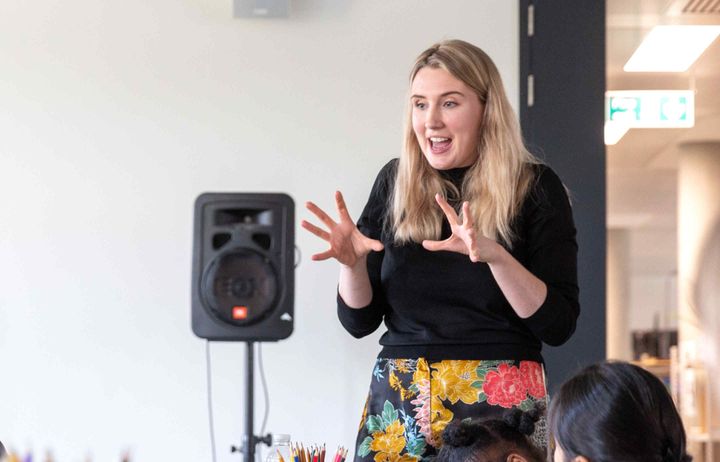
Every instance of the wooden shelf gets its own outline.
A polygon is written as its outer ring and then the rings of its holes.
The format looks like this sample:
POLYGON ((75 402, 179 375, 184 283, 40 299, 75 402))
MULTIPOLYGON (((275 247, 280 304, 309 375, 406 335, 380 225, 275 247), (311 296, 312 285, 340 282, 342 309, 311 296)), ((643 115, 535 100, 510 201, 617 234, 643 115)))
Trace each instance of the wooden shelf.
POLYGON ((671 359, 646 358, 641 360, 631 362, 634 364, 647 370, 653 374, 661 378, 661 379, 668 378, 670 375, 671 359))
POLYGON ((708 433, 707 432, 703 433, 699 433, 688 431, 687 436, 688 441, 696 442, 701 443, 720 442, 720 432, 708 433))

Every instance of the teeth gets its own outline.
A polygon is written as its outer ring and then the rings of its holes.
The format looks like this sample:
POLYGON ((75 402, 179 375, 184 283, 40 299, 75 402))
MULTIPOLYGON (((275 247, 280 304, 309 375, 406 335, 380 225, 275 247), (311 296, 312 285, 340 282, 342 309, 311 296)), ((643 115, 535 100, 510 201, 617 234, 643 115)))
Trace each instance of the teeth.
POLYGON ((450 139, 448 138, 436 137, 432 137, 429 139, 433 142, 442 142, 447 141, 450 139))

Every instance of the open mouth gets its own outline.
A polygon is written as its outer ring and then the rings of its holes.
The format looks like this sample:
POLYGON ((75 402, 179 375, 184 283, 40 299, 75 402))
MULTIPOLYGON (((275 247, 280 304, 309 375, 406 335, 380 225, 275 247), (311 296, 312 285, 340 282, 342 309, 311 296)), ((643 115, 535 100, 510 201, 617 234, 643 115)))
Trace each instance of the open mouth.
POLYGON ((452 139, 444 137, 430 137, 429 140, 431 151, 434 154, 441 154, 446 152, 451 148, 452 139))

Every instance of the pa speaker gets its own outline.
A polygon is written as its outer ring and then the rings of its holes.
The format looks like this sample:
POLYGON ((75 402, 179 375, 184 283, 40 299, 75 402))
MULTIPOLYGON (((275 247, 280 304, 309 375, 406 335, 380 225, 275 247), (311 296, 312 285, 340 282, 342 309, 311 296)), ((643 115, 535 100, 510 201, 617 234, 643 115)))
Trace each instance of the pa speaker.
POLYGON ((294 202, 288 195, 264 193, 207 193, 199 196, 195 201, 192 283, 192 331, 199 337, 212 340, 233 341, 274 341, 286 338, 293 332, 294 320, 294 202))

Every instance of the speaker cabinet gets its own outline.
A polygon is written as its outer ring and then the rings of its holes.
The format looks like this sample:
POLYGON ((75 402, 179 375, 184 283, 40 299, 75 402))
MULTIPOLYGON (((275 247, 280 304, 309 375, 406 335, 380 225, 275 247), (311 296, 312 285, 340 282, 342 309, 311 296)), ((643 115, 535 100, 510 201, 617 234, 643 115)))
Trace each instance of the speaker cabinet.
POLYGON ((195 201, 194 220, 192 286, 192 331, 199 337, 212 340, 231 341, 274 341, 286 338, 292 333, 294 324, 294 202, 288 195, 271 193, 206 193, 199 196, 195 201))

